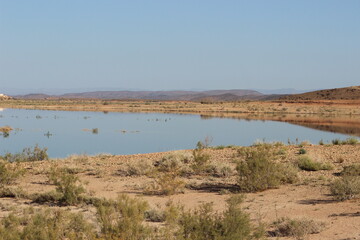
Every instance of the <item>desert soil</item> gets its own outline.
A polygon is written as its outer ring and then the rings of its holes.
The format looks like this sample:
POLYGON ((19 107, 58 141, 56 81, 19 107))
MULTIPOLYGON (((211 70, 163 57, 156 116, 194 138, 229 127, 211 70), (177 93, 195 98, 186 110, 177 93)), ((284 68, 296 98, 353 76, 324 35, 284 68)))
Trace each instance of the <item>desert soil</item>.
MULTIPOLYGON (((256 224, 259 220, 267 224, 267 229, 271 230, 271 223, 282 217, 288 217, 294 219, 306 219, 325 224, 325 228, 320 233, 309 235, 306 239, 360 239, 360 199, 354 199, 341 202, 336 201, 330 196, 329 185, 337 176, 344 166, 360 162, 360 144, 356 145, 309 145, 303 146, 309 156, 318 161, 329 163, 334 166, 334 170, 327 170, 312 172, 298 171, 299 180, 296 184, 283 185, 278 188, 255 193, 247 193, 243 207, 251 216, 252 221, 256 224)), ((224 210, 226 202, 231 193, 227 191, 191 190, 187 188, 183 192, 171 196, 149 195, 144 194, 144 190, 154 179, 150 176, 121 176, 120 170, 127 166, 143 161, 153 163, 172 153, 168 152, 157 153, 128 155, 71 156, 64 159, 54 159, 36 162, 25 162, 20 165, 26 169, 26 174, 17 182, 15 187, 19 187, 28 193, 43 193, 54 190, 54 186, 48 183, 47 173, 52 166, 72 168, 85 184, 88 194, 102 198, 114 198, 119 194, 124 193, 147 200, 152 208, 163 208, 169 200, 183 205, 187 208, 192 209, 206 202, 213 202, 215 210, 220 211, 224 210)), ((217 165, 228 164, 235 168, 234 160, 238 159, 237 147, 220 149, 206 149, 206 153, 210 154, 212 163, 217 165)), ((19 198, 0 198, 0 216, 5 216, 14 209, 19 209, 31 206, 38 208, 47 206, 36 204, 27 199, 19 198)), ((186 184, 205 183, 219 186, 223 183, 236 183, 236 174, 225 178, 220 178, 203 175, 194 175, 182 179, 186 184)), ((294 163, 299 156, 300 146, 284 146, 285 153, 280 162, 294 163)), ((64 209, 83 212, 90 219, 95 219, 95 209, 86 205, 81 205, 74 207, 63 207, 64 209)), ((191 150, 184 150, 184 152, 191 152, 191 150)), ((284 237, 275 239, 288 239, 284 237)), ((58 208, 58 206, 49 206, 58 208)))

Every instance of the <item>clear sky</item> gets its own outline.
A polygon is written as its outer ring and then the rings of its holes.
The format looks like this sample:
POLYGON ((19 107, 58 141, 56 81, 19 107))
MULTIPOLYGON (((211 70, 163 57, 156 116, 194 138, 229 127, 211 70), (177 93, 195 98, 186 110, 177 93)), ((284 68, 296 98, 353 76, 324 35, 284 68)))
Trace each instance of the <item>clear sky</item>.
POLYGON ((299 1, 281 0, 117 0, 0 0, 0 88, 16 88, 47 89, 82 88, 135 89, 152 90, 187 89, 246 89, 253 88, 272 89, 285 88, 310 89, 331 88, 355 85, 360 85, 360 0, 303 0, 299 1))

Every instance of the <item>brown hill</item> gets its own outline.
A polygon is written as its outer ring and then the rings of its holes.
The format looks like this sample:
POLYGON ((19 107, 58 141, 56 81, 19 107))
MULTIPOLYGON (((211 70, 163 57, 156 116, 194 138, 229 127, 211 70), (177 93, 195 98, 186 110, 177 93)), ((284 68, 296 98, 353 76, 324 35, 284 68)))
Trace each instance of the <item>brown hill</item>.
POLYGON ((332 89, 328 89, 316 91, 299 94, 290 95, 281 97, 280 100, 288 100, 292 101, 307 100, 360 100, 360 86, 351 86, 353 87, 338 88, 332 89))

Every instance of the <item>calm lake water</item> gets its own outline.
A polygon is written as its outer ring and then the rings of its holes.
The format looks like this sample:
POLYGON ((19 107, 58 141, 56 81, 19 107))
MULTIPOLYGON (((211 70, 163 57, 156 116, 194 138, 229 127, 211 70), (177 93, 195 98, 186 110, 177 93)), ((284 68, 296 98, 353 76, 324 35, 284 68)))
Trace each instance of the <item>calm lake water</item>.
POLYGON ((128 154, 145 153, 194 148, 198 140, 203 140, 207 137, 212 139, 211 145, 250 145, 258 140, 273 141, 292 142, 308 140, 313 143, 318 143, 321 139, 326 142, 336 138, 345 139, 350 136, 311 129, 282 122, 268 121, 254 121, 220 118, 203 119, 199 116, 193 115, 146 113, 117 113, 83 112, 52 111, 32 110, 4 109, 0 113, 0 126, 9 125, 14 129, 8 137, 0 136, 0 154, 21 152, 24 147, 32 147, 37 144, 41 147, 47 147, 49 157, 65 157, 72 154, 87 154, 92 155, 101 153, 122 154, 128 154))

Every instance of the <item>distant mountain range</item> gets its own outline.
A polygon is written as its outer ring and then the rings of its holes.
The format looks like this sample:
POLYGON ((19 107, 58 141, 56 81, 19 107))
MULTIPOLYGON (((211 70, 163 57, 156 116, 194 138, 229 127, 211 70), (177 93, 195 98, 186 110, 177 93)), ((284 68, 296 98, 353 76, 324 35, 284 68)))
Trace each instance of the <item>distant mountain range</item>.
POLYGON ((234 101, 247 99, 254 100, 265 100, 277 98, 283 95, 275 95, 273 94, 269 95, 263 94, 257 91, 251 90, 234 89, 232 90, 221 90, 199 91, 99 91, 76 93, 70 93, 59 95, 37 94, 31 94, 12 96, 16 98, 27 99, 41 99, 58 98, 81 99, 130 99, 153 100, 171 100, 194 101, 234 101))
MULTIPOLYGON (((237 89, 227 90, 192 91, 96 91, 73 93, 68 93, 59 95, 41 94, 42 93, 36 94, 16 95, 11 97, 23 99, 57 99, 61 98, 74 99, 116 99, 129 100, 133 99, 146 100, 165 100, 188 101, 228 101, 251 100, 275 100, 275 99, 295 101, 300 100, 360 100, 360 86, 355 86, 343 88, 329 89, 314 91, 298 94, 265 94, 258 91, 252 90, 237 89)), ((289 90, 284 90, 284 92, 288 92, 289 90)))

